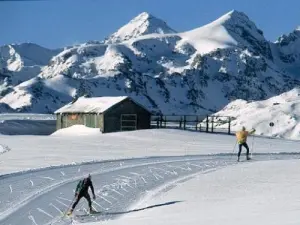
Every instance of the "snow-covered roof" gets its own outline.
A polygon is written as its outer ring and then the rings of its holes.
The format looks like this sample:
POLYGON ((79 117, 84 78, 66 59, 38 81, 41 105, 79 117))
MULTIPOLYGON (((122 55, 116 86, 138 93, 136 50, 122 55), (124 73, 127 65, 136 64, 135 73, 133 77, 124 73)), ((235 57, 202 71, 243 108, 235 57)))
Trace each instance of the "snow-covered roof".
POLYGON ((111 96, 113 97, 94 97, 90 98, 82 97, 78 98, 73 104, 72 102, 62 107, 56 111, 54 112, 57 113, 73 113, 77 112, 84 113, 102 113, 118 103, 129 97, 127 96, 119 96, 115 97, 111 96))

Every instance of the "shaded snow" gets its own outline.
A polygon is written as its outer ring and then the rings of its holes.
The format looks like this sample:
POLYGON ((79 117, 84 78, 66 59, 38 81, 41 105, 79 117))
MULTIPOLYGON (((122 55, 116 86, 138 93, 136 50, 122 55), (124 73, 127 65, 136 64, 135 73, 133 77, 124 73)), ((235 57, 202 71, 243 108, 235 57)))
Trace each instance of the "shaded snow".
POLYGON ((5 135, 14 135, 12 136, 19 135, 49 135, 56 131, 56 120, 15 120, 12 119, 8 120, 0 121, 0 134, 5 135))

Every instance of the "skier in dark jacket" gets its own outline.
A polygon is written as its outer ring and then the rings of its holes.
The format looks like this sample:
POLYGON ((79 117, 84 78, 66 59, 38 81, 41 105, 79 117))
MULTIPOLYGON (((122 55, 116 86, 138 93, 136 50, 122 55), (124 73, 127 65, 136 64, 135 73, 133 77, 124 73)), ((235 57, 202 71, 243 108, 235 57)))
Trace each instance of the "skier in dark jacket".
POLYGON ((96 196, 95 196, 93 184, 91 180, 91 176, 89 173, 88 177, 83 179, 78 182, 75 192, 75 195, 76 199, 72 206, 71 210, 68 213, 68 215, 71 215, 74 209, 82 197, 86 198, 86 201, 87 199, 89 205, 90 213, 94 212, 94 210, 92 208, 92 202, 90 196, 88 192, 89 187, 91 188, 94 201, 96 198, 96 196))

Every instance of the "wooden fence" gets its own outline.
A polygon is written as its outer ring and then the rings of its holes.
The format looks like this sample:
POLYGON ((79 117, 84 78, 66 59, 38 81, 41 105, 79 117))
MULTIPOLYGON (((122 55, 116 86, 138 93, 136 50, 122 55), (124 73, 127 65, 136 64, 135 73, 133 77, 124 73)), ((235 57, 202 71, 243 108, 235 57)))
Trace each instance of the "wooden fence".
POLYGON ((151 128, 174 128, 186 130, 193 130, 201 132, 214 133, 226 133, 231 134, 231 125, 232 117, 226 116, 211 116, 191 115, 161 115, 157 116, 151 116, 151 128))

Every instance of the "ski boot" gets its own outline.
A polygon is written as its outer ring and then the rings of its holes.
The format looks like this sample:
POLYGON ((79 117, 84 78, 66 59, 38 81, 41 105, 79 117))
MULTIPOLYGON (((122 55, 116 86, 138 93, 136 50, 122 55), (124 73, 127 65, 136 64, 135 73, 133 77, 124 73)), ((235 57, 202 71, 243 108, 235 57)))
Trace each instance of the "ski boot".
POLYGON ((68 211, 66 215, 69 216, 71 216, 73 212, 73 209, 72 209, 68 211))
POLYGON ((96 213, 98 212, 93 209, 91 207, 89 213, 91 214, 96 213))

